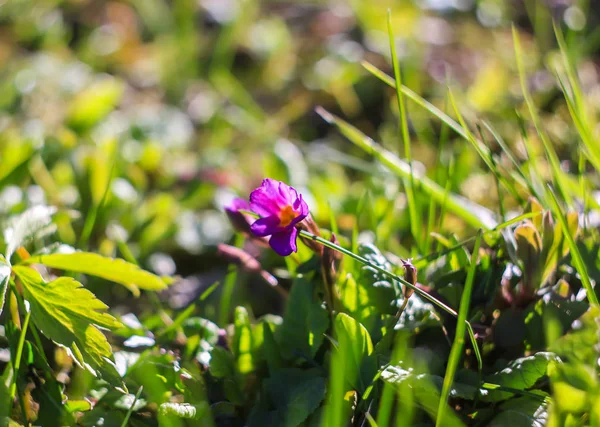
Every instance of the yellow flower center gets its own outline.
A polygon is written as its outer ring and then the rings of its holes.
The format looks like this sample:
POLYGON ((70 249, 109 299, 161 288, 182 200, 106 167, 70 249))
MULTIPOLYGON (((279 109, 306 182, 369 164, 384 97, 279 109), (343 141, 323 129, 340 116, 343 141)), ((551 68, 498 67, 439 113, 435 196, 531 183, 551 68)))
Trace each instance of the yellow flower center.
POLYGON ((281 210, 279 214, 280 222, 280 226, 285 227, 286 227, 295 219, 297 215, 292 206, 288 205, 281 209, 281 210))

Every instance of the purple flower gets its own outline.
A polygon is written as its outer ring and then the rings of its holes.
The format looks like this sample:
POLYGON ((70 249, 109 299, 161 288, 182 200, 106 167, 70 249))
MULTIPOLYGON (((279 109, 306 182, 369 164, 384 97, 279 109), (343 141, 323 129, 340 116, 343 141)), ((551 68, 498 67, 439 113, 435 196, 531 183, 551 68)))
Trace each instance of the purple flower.
POLYGON ((243 233, 250 234, 250 223, 254 219, 250 216, 239 211, 244 210, 251 211, 249 202, 244 199, 240 198, 234 198, 229 204, 224 207, 225 212, 235 229, 243 233))
POLYGON ((295 226, 309 214, 309 207, 295 189, 282 182, 267 178, 263 180, 261 186, 253 191, 250 196, 250 206, 252 211, 262 216, 251 225, 251 231, 256 235, 262 237, 270 235, 269 245, 281 256, 286 256, 297 251, 296 239, 298 233, 295 226))
POLYGON ((237 197, 236 197, 226 206, 223 208, 229 213, 239 213, 240 210, 246 210, 250 211, 251 210, 249 202, 244 199, 237 197))

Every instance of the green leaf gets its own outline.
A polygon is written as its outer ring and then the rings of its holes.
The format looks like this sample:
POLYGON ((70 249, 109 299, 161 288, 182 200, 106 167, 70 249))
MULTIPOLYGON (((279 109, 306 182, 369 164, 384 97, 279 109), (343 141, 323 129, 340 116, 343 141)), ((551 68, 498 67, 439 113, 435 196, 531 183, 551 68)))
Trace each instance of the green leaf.
POLYGON ((361 393, 365 391, 368 386, 371 382, 375 373, 373 359, 370 357, 373 352, 373 346, 370 335, 365 327, 360 323, 351 317, 344 313, 340 313, 335 317, 334 326, 335 337, 338 343, 338 351, 341 356, 340 360, 344 363, 344 377, 348 385, 361 393))
POLYGON ((69 413, 80 412, 87 412, 91 410, 92 406, 90 402, 86 400, 70 400, 66 402, 65 403, 65 408, 69 413))
POLYGON ((293 282, 282 326, 277 331, 277 336, 283 355, 287 358, 298 357, 313 358, 323 341, 323 335, 329 326, 329 318, 319 299, 314 295, 315 289, 314 283, 300 274, 293 282))
MULTIPOLYGON (((531 356, 520 358, 512 361, 502 370, 485 378, 487 382, 518 390, 525 390, 532 387, 541 378, 546 375, 548 366, 550 362, 558 359, 554 353, 546 352, 540 352, 531 356)), ((488 393, 483 395, 480 399, 486 402, 496 402, 508 399, 513 396, 513 393, 491 389, 488 393)))
POLYGON ((211 356, 209 368, 212 375, 217 378, 232 377, 235 375, 235 368, 233 355, 228 351, 221 347, 215 347, 211 352, 211 356))
POLYGON ((3 310, 5 300, 6 290, 7 290, 11 272, 10 266, 6 262, 4 257, 0 256, 0 316, 3 310))
POLYGON ((21 266, 16 266, 12 269, 22 283, 24 297, 30 304, 33 322, 44 335, 58 344, 69 349, 74 359, 79 365, 95 375, 100 375, 113 384, 121 384, 121 379, 115 367, 111 347, 106 338, 98 328, 117 329, 124 326, 105 311, 109 308, 78 282, 71 278, 61 277, 49 283, 45 282, 38 272, 29 267, 21 266))
POLYGON ((248 421, 249 427, 265 427, 269 426, 296 427, 305 421, 319 406, 325 396, 325 379, 317 374, 317 370, 283 369, 278 371, 264 382, 263 387, 265 396, 251 414, 248 421), (275 408, 269 410, 269 406, 275 408))
POLYGON ((124 90, 124 85, 119 81, 111 76, 94 83, 84 91, 80 92, 70 105, 68 116, 68 124, 74 129, 80 131, 85 131, 94 125, 112 111, 119 102, 124 90))
POLYGON ((570 363, 568 364, 554 365, 550 371, 552 386, 554 400, 559 411, 578 413, 588 411, 593 404, 593 398, 598 389, 598 381, 596 373, 592 367, 578 363, 570 363))
POLYGON ((176 403, 168 402, 160 405, 158 412, 160 418, 161 416, 168 417, 174 417, 183 419, 198 420, 205 418, 208 414, 209 409, 208 404, 204 403, 194 405, 187 403, 176 403))
POLYGON ((236 359, 237 367, 238 371, 244 374, 252 372, 255 368, 255 361, 252 353, 253 347, 252 327, 247 310, 243 307, 239 306, 235 308, 234 321, 235 330, 232 349, 236 359))
MULTIPOLYGON (((403 383, 407 382, 412 390, 415 398, 419 404, 427 411, 433 420, 437 419, 438 410, 440 398, 440 392, 443 382, 443 378, 425 373, 415 373, 412 368, 405 369, 400 365, 398 366, 387 366, 381 373, 381 378, 384 382, 400 387, 403 383)), ((472 400, 475 396, 477 392, 477 388, 470 385, 455 382, 450 391, 450 396, 453 397, 472 400)), ((453 411, 447 411, 445 418, 445 425, 450 426, 461 426, 463 425, 453 411)))
POLYGON ((57 381, 51 368, 41 350, 35 345, 29 344, 27 341, 24 350, 23 361, 27 361, 28 369, 28 376, 36 379, 36 386, 31 392, 31 397, 39 406, 36 424, 50 427, 72 425, 75 421, 63 404, 63 398, 62 393, 63 385, 57 381))
POLYGON ((0 426, 8 425, 8 422, 11 409, 11 402, 10 385, 12 384, 14 371, 12 366, 10 363, 5 367, 3 375, 0 378, 0 426))
POLYGON ((373 155, 380 162, 401 178, 408 179, 412 177, 422 193, 444 206, 473 227, 481 227, 487 230, 491 229, 498 225, 493 213, 488 209, 461 196, 446 191, 440 186, 426 176, 413 174, 410 165, 388 150, 384 148, 350 124, 320 107, 316 111, 326 121, 337 126, 341 133, 353 143, 366 152, 373 155))
POLYGON ((98 277, 121 284, 130 289, 142 289, 156 291, 164 289, 168 286, 163 279, 157 276, 121 259, 114 259, 91 253, 85 252, 73 252, 75 253, 65 254, 60 253, 34 256, 26 260, 26 264, 38 263, 53 268, 87 274, 98 277))
POLYGON ((600 311, 597 307, 591 306, 588 311, 579 318, 577 322, 579 326, 576 330, 571 331, 554 342, 549 350, 554 352, 562 357, 590 364, 593 364, 597 357, 597 353, 596 349, 599 342, 597 319, 600 317, 600 311))
POLYGON ((541 286, 539 266, 541 258, 542 246, 541 236, 531 222, 526 222, 514 230, 514 236, 517 243, 517 256, 522 263, 525 285, 531 290, 536 289, 541 286))
MULTIPOLYGON (((508 401, 500 406, 501 412, 489 422, 488 426, 495 427, 501 427, 505 426, 518 427, 541 427, 545 426, 548 419, 548 402, 542 401, 527 396, 523 396, 508 401)), ((544 395, 545 393, 540 392, 540 395, 544 395)))
MULTIPOLYGON (((392 315, 397 312, 396 295, 395 288, 399 286, 385 276, 379 271, 368 265, 362 265, 360 268, 361 272, 359 286, 364 286, 367 292, 369 305, 374 306, 379 313, 392 315)), ((358 253, 367 260, 372 263, 389 272, 393 272, 391 264, 380 251, 376 246, 369 244, 361 244, 358 248, 358 253)))
POLYGON ((264 357, 267 362, 270 371, 273 372, 281 368, 284 364, 279 346, 275 340, 271 326, 272 324, 266 321, 262 321, 263 335, 263 347, 264 357))
POLYGON ((58 210, 54 207, 39 205, 31 208, 10 220, 4 231, 4 239, 7 246, 5 254, 6 260, 10 260, 11 256, 17 248, 23 245, 28 241, 35 238, 39 238, 44 235, 53 232, 55 228, 52 223, 52 217, 58 210))

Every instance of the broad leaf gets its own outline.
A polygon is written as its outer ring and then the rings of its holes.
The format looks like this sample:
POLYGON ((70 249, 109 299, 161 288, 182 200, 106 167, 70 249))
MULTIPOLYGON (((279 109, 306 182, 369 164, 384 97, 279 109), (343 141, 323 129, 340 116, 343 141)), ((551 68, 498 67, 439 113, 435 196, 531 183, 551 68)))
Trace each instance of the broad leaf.
POLYGON ((228 351, 221 347, 214 347, 210 354, 210 363, 209 367, 211 375, 217 378, 233 377, 235 374, 235 364, 233 355, 228 351))
MULTIPOLYGON (((425 373, 416 374, 412 368, 405 369, 401 366, 388 366, 381 374, 381 379, 385 382, 398 387, 405 383, 409 385, 416 400, 421 407, 423 407, 433 420, 437 419, 437 415, 443 378, 425 373)), ((464 384, 454 383, 449 396, 459 398, 474 399, 476 392, 476 387, 464 384)), ((452 411, 448 409, 445 416, 445 425, 452 426, 461 426, 463 425, 459 418, 452 411)))
MULTIPOLYGON (((440 392, 444 379, 440 376, 423 373, 417 374, 413 372, 412 368, 405 369, 401 366, 388 366, 381 372, 381 379, 385 382, 399 387, 403 382, 408 382, 413 390, 418 391, 423 395, 427 395, 436 396, 436 405, 439 400, 440 392)), ((475 399, 478 391, 477 387, 473 385, 455 381, 452 386, 450 393, 450 397, 471 400, 475 399)))
POLYGON ((31 208, 10 220, 7 226, 4 230, 4 238, 6 245, 6 259, 9 260, 16 249, 35 237, 40 237, 46 234, 53 232, 55 228, 52 223, 52 216, 56 213, 57 209, 53 207, 39 205, 31 208))
MULTIPOLYGON (((498 372, 487 377, 486 381, 495 384, 519 390, 525 390, 535 385, 538 380, 546 375, 548 366, 550 362, 558 359, 554 353, 544 352, 540 352, 530 356, 517 359, 510 362, 505 368, 498 372)), ((480 399, 487 402, 496 402, 508 399, 513 396, 513 393, 496 390, 491 390, 480 399)))
POLYGON ((281 347, 283 354, 286 358, 298 357, 311 358, 315 355, 323 340, 323 336, 329 324, 329 319, 326 311, 315 295, 315 288, 314 281, 308 280, 303 276, 298 276, 293 283, 282 325, 278 330, 276 336, 281 347))
POLYGON ((561 357, 567 358, 570 360, 575 360, 593 365, 597 358, 597 348, 599 341, 597 320, 600 315, 600 311, 597 307, 591 306, 588 311, 577 320, 578 328, 571 331, 554 342, 550 348, 550 350, 556 353, 561 357))
POLYGON ((501 412, 489 422, 488 426, 497 427, 502 427, 506 426, 517 427, 541 427, 545 426, 548 419, 548 402, 542 401, 526 396, 509 400, 500 406, 501 412))
POLYGON ((306 371, 298 369, 283 369, 278 371, 263 383, 264 396, 259 405, 255 407, 248 421, 249 427, 266 427, 270 426, 295 427, 304 422, 317 408, 325 396, 325 379, 317 374, 316 370, 306 371))
POLYGON ((45 282, 38 272, 29 267, 21 266, 15 266, 13 270, 20 280, 23 286, 23 295, 30 304, 33 322, 43 334, 57 343, 69 349, 75 361, 81 366, 95 375, 101 375, 114 384, 121 384, 121 379, 114 365, 111 347, 106 338, 98 327, 114 329, 123 327, 115 318, 104 312, 109 308, 78 282, 71 278, 61 277, 49 283, 45 282))
MULTIPOLYGON (((397 295, 395 290, 399 285, 392 281, 377 270, 370 266, 366 265, 361 267, 359 286, 364 286, 369 297, 369 305, 375 307, 378 312, 382 314, 389 314, 393 315, 397 312, 396 299, 397 295)), ((367 244, 359 245, 358 251, 360 255, 372 263, 389 272, 393 271, 390 262, 381 253, 378 248, 373 245, 367 244)))
POLYGON ((164 289, 168 286, 161 278, 121 259, 114 259, 91 253, 83 252, 76 252, 68 254, 60 253, 34 256, 26 260, 27 264, 36 263, 40 263, 52 268, 82 273, 98 277, 121 284, 133 290, 138 288, 142 289, 155 291, 164 289))
POLYGON ((364 392, 371 382, 375 372, 374 360, 370 357, 373 352, 373 347, 370 335, 363 325, 351 317, 344 313, 340 313, 335 317, 334 326, 335 338, 338 343, 338 351, 341 356, 340 360, 344 362, 344 378, 346 382, 351 388, 360 392, 364 392))

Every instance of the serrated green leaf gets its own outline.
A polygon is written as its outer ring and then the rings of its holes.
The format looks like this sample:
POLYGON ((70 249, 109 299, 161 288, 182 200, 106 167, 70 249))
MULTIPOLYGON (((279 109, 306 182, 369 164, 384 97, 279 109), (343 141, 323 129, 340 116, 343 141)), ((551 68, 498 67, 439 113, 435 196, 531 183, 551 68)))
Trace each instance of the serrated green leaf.
POLYGON ((321 303, 314 295, 314 284, 303 276, 298 276, 294 281, 290 294, 282 326, 277 330, 277 338, 284 356, 290 358, 299 356, 312 357, 316 354, 323 340, 323 336, 329 324, 329 318, 321 303))
POLYGON ((98 327, 117 329, 124 326, 105 311, 109 308, 78 282, 71 278, 61 277, 47 284, 38 272, 29 267, 21 266, 14 266, 13 270, 20 280, 23 288, 23 296, 30 303, 32 320, 38 329, 46 336, 58 344, 70 350, 76 362, 81 366, 95 375, 101 375, 113 384, 121 384, 121 379, 115 367, 111 347, 106 338, 98 327))
POLYGON ((6 253, 5 251, 6 260, 9 260, 16 249, 35 237, 39 237, 54 231, 54 227, 52 224, 52 216, 58 211, 55 207, 39 205, 31 208, 11 219, 4 230, 4 238, 6 245, 6 253))
POLYGON ((133 287, 148 290, 156 291, 164 289, 168 286, 163 279, 140 268, 136 265, 120 259, 107 258, 97 254, 85 252, 73 252, 75 253, 65 254, 59 253, 34 256, 26 260, 26 264, 38 263, 53 268, 87 274, 105 279, 125 286, 130 289, 133 287))
POLYGON ((6 262, 4 257, 0 256, 0 316, 3 310, 5 300, 6 290, 7 290, 11 272, 10 266, 6 262))
MULTIPOLYGON (((546 375, 548 366, 550 362, 558 359, 554 353, 546 352, 540 352, 531 356, 520 358, 512 361, 503 369, 487 377, 485 380, 491 383, 518 390, 525 390, 535 385, 538 380, 546 375)), ((486 402, 496 402, 508 399, 513 396, 513 393, 497 390, 490 390, 487 394, 482 396, 480 399, 486 402)))

